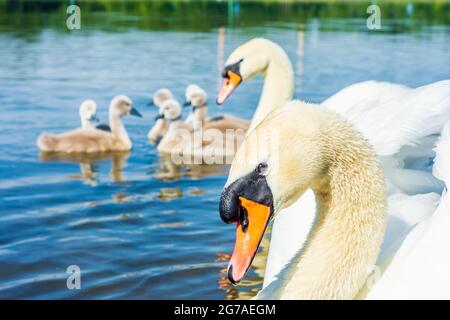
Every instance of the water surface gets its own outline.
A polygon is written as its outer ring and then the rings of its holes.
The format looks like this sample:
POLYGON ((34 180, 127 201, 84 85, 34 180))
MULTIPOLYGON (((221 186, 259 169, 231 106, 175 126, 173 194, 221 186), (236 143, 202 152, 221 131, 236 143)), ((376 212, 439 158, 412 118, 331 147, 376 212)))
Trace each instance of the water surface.
MULTIPOLYGON (((223 224, 218 215, 219 196, 226 179, 227 167, 176 167, 156 153, 154 146, 148 144, 146 136, 157 110, 146 105, 151 93, 160 87, 169 87, 182 102, 185 87, 192 82, 204 87, 210 96, 210 114, 227 112, 250 119, 257 103, 263 79, 258 78, 242 85, 221 110, 214 105, 214 97, 220 80, 218 74, 225 58, 238 45, 255 36, 263 36, 279 43, 288 53, 296 72, 295 96, 311 102, 319 102, 349 84, 370 79, 388 81, 417 86, 449 78, 450 31, 447 5, 414 5, 412 11, 404 4, 385 6, 382 31, 368 31, 365 22, 367 4, 317 5, 238 4, 229 13, 226 4, 205 2, 186 4, 132 2, 128 5, 82 3, 82 30, 70 32, 65 28, 65 7, 56 4, 46 8, 19 1, 23 6, 18 8, 9 1, 0 1, 0 107, 0 298, 66 298, 219 299, 249 298, 260 288, 265 261, 259 254, 243 285, 231 287, 225 279, 225 268, 234 243, 234 227, 223 224), (78 105, 86 98, 97 100, 99 117, 106 122, 108 102, 116 94, 128 94, 143 115, 142 119, 127 117, 125 123, 134 144, 133 152, 89 157, 41 156, 34 142, 42 131, 59 132, 79 126, 78 105), (66 268, 70 265, 78 265, 82 271, 81 290, 68 290, 66 268)), ((262 246, 267 250, 267 238, 262 246)))

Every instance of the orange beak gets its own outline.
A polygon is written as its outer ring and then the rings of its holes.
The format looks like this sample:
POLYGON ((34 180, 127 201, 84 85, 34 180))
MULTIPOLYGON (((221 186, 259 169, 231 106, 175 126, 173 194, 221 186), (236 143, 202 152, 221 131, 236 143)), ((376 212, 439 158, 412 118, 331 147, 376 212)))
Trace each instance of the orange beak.
POLYGON ((271 211, 270 207, 252 201, 242 197, 239 197, 241 207, 245 209, 247 216, 237 222, 236 235, 236 240, 234 250, 228 266, 228 278, 233 284, 237 283, 244 277, 252 262, 260 243, 269 222, 271 211))
POLYGON ((237 87, 242 81, 242 79, 240 75, 234 72, 229 70, 227 73, 228 77, 224 78, 223 84, 218 94, 217 99, 216 101, 219 105, 224 103, 225 101, 237 87))

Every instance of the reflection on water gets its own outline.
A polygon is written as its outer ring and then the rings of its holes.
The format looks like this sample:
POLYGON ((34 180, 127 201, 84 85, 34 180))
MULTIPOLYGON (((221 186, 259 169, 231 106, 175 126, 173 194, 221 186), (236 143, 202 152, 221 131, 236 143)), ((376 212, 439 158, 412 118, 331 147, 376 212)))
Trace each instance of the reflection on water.
POLYGON ((215 175, 223 174, 228 173, 229 165, 218 165, 196 164, 190 164, 184 165, 176 164, 172 159, 170 154, 159 153, 159 158, 161 166, 155 174, 155 178, 159 180, 178 180, 182 177, 188 177, 194 179, 199 179, 215 175))
POLYGON ((80 167, 80 174, 77 174, 70 176, 74 179, 79 179, 84 181, 88 184, 94 186, 100 183, 96 177, 98 170, 97 166, 99 161, 111 160, 111 169, 110 174, 112 182, 117 182, 124 181, 123 169, 126 167, 126 161, 130 155, 130 152, 118 152, 96 153, 82 154, 84 153, 76 153, 70 154, 66 153, 44 152, 40 152, 40 159, 45 162, 72 162, 79 163, 80 167))
POLYGON ((295 69, 296 97, 317 103, 349 84, 370 79, 395 82, 416 86, 448 78, 448 55, 450 51, 449 4, 441 1, 430 4, 416 3, 407 10, 406 3, 382 4, 382 31, 369 32, 365 24, 367 3, 337 2, 287 4, 242 2, 232 17, 227 15, 228 3, 204 1, 170 3, 166 1, 77 1, 82 7, 82 30, 68 33, 64 24, 66 2, 12 1, 0 0, 0 106, 0 207, 0 298, 69 298, 218 299, 245 299, 253 296, 261 286, 269 239, 265 237, 248 275, 239 286, 231 286, 226 279, 226 267, 234 244, 235 226, 223 224, 218 213, 219 196, 227 177, 228 166, 176 165, 165 155, 159 155, 154 146, 148 144, 146 135, 157 112, 156 107, 139 108, 145 116, 141 119, 124 119, 133 144, 133 151, 122 154, 81 155, 39 154, 35 142, 39 133, 46 131, 61 132, 80 125, 76 115, 80 101, 88 98, 96 100, 98 116, 103 120, 108 118, 107 107, 111 98, 119 94, 129 94, 137 107, 145 105, 153 92, 162 87, 170 88, 178 100, 183 101, 186 86, 194 82, 205 88, 210 98, 211 114, 223 112, 251 119, 261 91, 262 79, 257 78, 241 85, 221 110, 212 103, 220 80, 219 71, 230 51, 253 36, 263 36, 278 42, 287 52, 295 69), (82 290, 66 290, 66 267, 73 264, 80 266, 82 273, 82 290))
MULTIPOLYGON (((260 246, 251 266, 249 273, 239 284, 239 287, 231 285, 227 278, 227 268, 226 266, 219 271, 219 277, 218 281, 220 289, 225 291, 226 294, 224 299, 229 300, 245 300, 250 299, 256 295, 261 288, 263 282, 267 257, 269 249, 271 226, 269 226, 264 237, 262 238, 260 246)), ((216 261, 226 261, 228 265, 231 255, 226 253, 218 253, 217 256, 216 261)))

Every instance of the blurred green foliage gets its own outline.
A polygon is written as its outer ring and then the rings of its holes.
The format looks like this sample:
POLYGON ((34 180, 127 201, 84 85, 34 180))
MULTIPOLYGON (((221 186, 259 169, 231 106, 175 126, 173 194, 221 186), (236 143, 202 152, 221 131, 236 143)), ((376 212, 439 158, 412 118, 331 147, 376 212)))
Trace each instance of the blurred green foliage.
POLYGON ((263 0, 255 1, 234 1, 230 7, 227 1, 186 0, 158 1, 126 0, 39 0, 35 1, 27 0, 0 0, 0 31, 9 30, 23 31, 38 30, 43 27, 50 27, 67 31, 65 27, 66 9, 69 4, 74 3, 80 6, 82 14, 82 20, 83 28, 97 28, 118 31, 128 28, 159 30, 176 30, 205 31, 225 25, 244 26, 260 26, 267 22, 284 24, 288 23, 305 24, 308 20, 316 18, 323 19, 366 19, 368 15, 366 11, 368 4, 375 3, 380 5, 382 12, 382 19, 392 21, 410 19, 428 24, 450 24, 450 1, 408 1, 404 0, 388 1, 303 1, 296 0, 286 1, 263 0))

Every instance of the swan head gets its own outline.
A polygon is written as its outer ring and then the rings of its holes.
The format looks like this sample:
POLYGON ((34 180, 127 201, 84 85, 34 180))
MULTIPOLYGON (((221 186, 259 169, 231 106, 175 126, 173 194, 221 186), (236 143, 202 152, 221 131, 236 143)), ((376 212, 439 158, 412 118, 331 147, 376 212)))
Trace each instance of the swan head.
POLYGON ((183 106, 187 106, 200 107, 205 105, 207 101, 207 95, 206 91, 202 89, 202 88, 195 84, 191 84, 186 88, 185 95, 186 101, 183 106))
POLYGON ((79 113, 82 120, 90 121, 94 121, 98 122, 99 120, 97 117, 96 111, 97 107, 95 101, 91 100, 84 100, 80 106, 79 113))
POLYGON ((284 53, 283 49, 273 42, 263 38, 255 38, 250 40, 234 50, 226 61, 225 66, 222 72, 223 84, 217 96, 217 104, 222 104, 239 85, 243 81, 245 81, 259 74, 264 74, 271 60, 272 54, 273 53, 280 50, 284 53))
POLYGON ((158 90, 153 94, 152 98, 148 104, 149 105, 155 106, 160 108, 163 102, 169 99, 171 99, 173 98, 173 94, 172 93, 169 89, 165 88, 162 88, 158 90))
POLYGON ((132 116, 142 117, 142 115, 133 106, 132 100, 128 97, 124 95, 120 95, 113 98, 110 104, 110 114, 116 116, 121 117, 125 115, 134 115, 132 116))
POLYGON ((166 100, 161 106, 159 119, 160 117, 169 121, 173 121, 177 120, 181 118, 182 109, 180 104, 177 100, 173 99, 168 99, 170 100, 166 100))
POLYGON ((225 223, 237 223, 235 247, 228 268, 228 278, 233 283, 239 282, 245 275, 252 262, 270 219, 274 217, 283 209, 289 206, 306 191, 320 171, 320 150, 316 132, 318 125, 313 116, 308 116, 306 111, 299 116, 300 110, 308 107, 298 101, 288 103, 271 114, 247 136, 234 157, 227 182, 221 195, 219 210, 221 218, 225 223))

